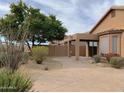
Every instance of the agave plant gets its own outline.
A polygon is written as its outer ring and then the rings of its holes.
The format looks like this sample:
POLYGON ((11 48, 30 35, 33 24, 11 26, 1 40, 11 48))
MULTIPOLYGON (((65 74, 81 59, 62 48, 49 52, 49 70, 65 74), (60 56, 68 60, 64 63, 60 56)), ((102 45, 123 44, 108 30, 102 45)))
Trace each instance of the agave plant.
POLYGON ((0 72, 0 92, 26 92, 30 90, 32 86, 32 84, 30 78, 25 75, 20 73, 20 72, 17 71, 13 73, 9 70, 5 70, 5 69, 1 71, 0 72))

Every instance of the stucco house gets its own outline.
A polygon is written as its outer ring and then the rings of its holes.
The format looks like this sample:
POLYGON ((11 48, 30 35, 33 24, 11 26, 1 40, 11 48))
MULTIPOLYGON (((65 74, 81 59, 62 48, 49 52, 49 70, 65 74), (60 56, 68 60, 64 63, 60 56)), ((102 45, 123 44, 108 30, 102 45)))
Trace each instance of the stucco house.
POLYGON ((98 51, 99 55, 101 53, 115 53, 119 54, 124 57, 124 6, 114 6, 110 8, 107 12, 101 19, 93 28, 90 32, 90 34, 93 34, 98 35, 99 41, 98 47, 98 51))
POLYGON ((79 33, 66 37, 63 41, 59 42, 59 45, 61 45, 63 44, 67 46, 67 55, 70 56, 70 50, 71 52, 70 46, 73 45, 75 46, 75 55, 77 60, 78 60, 80 55, 79 53, 81 52, 80 48, 81 42, 85 43, 85 51, 83 49, 82 52, 85 52, 85 57, 86 56, 92 56, 97 54, 106 53, 115 53, 120 54, 123 58, 124 56, 124 6, 114 6, 110 8, 105 14, 91 30, 90 32, 86 33, 79 33))

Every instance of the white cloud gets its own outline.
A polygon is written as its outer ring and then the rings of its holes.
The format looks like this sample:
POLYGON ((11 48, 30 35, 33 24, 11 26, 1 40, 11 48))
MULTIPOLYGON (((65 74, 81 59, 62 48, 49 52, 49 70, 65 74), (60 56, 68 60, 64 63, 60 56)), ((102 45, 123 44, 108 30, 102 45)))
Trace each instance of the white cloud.
POLYGON ((0 11, 8 12, 10 10, 9 5, 10 4, 4 3, 0 3, 0 11))
POLYGON ((33 1, 47 6, 58 12, 59 13, 54 14, 58 16, 56 17, 61 20, 68 29, 69 30, 69 34, 74 34, 76 29, 79 30, 76 28, 84 28, 80 25, 82 24, 75 21, 77 21, 76 8, 75 1, 77 0, 72 0, 68 2, 64 1, 66 2, 62 1, 52 0, 45 0, 43 1, 39 0, 35 0, 33 1))
MULTIPOLYGON (((57 16, 57 18, 61 20, 67 28, 69 30, 68 33, 68 34, 81 33, 88 31, 94 26, 97 22, 105 13, 112 5, 124 5, 124 0, 31 0, 30 3, 27 4, 33 6, 40 8, 43 13, 48 14, 53 14, 57 16), (37 2, 38 6, 34 4, 36 4, 37 2), (47 8, 44 8, 45 7, 47 8)), ((9 5, 7 4, 2 4, 0 1, 0 11, 9 11, 9 5)), ((28 0, 24 0, 27 2, 28 2, 28 0)))
POLYGON ((124 5, 124 0, 115 0, 115 5, 124 5))
POLYGON ((84 0, 60 0, 62 1, 58 0, 33 0, 33 1, 46 6, 53 9, 54 10, 58 12, 59 13, 55 13, 53 10, 53 14, 54 12, 60 20, 63 21, 64 25, 69 29, 68 34, 73 34, 78 32, 79 33, 89 31, 93 25, 92 24, 92 23, 96 23, 105 12, 111 5, 111 1, 109 0, 100 0, 96 2, 94 1, 96 0, 88 0, 90 1, 84 0))
POLYGON ((48 6, 52 8, 57 11, 58 11, 62 10, 66 8, 66 10, 69 6, 69 4, 65 2, 64 2, 61 0, 62 1, 58 0, 34 0, 32 1, 36 2, 40 4, 44 4, 42 5, 48 6))
MULTIPOLYGON (((92 4, 89 6, 89 8, 84 7, 84 9, 82 9, 82 13, 85 14, 89 18, 91 19, 89 20, 92 23, 93 22, 94 24, 86 25, 87 27, 89 27, 89 29, 86 29, 86 30, 90 30, 97 23, 97 21, 99 21, 103 15, 106 13, 107 10, 112 6, 112 2, 109 1, 109 0, 105 2, 97 3, 96 4, 94 3, 94 4, 92 4), (94 5, 95 4, 95 5, 94 5)), ((85 20, 85 23, 87 23, 87 19, 85 20)))

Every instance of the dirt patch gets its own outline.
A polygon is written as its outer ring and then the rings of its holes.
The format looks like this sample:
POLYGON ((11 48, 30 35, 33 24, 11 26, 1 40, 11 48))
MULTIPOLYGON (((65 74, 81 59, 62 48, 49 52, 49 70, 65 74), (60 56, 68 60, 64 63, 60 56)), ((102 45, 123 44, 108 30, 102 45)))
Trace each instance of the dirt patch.
POLYGON ((22 68, 25 67, 28 69, 37 70, 44 70, 46 66, 47 67, 48 67, 49 70, 60 69, 63 67, 62 63, 53 59, 54 58, 46 58, 48 59, 44 60, 42 64, 38 64, 33 60, 29 60, 27 64, 22 65, 22 68))
POLYGON ((97 92, 96 91, 106 92, 111 91, 111 92, 116 91, 123 91, 124 89, 124 73, 123 75, 124 69, 116 69, 109 67, 105 67, 97 66, 94 64, 90 64, 91 59, 86 58, 82 58, 78 61, 75 61, 74 57, 69 58, 67 57, 58 57, 56 58, 52 58, 47 60, 42 64, 44 65, 39 65, 34 62, 32 62, 22 66, 21 69, 26 69, 22 71, 27 71, 31 77, 32 80, 34 85, 33 84, 32 90, 39 91, 43 91, 54 92, 58 91, 63 92, 67 91, 68 92, 73 92, 73 91, 77 92, 82 91, 82 92, 89 91, 97 92), (42 68, 47 65, 51 68, 49 69, 51 70, 45 71, 41 69, 42 68))

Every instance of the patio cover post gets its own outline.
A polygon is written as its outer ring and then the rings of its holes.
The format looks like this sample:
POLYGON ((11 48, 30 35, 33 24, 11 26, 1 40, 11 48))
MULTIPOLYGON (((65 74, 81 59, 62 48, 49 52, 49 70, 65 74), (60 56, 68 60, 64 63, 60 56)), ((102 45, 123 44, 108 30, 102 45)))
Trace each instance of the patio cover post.
POLYGON ((79 60, 79 41, 80 43, 79 38, 77 33, 75 43, 75 52, 76 60, 79 60))
POLYGON ((88 42, 86 42, 86 57, 89 57, 89 49, 88 42))
POLYGON ((70 57, 70 41, 67 41, 67 56, 70 57))
POLYGON ((99 42, 97 42, 97 56, 99 53, 99 42))

